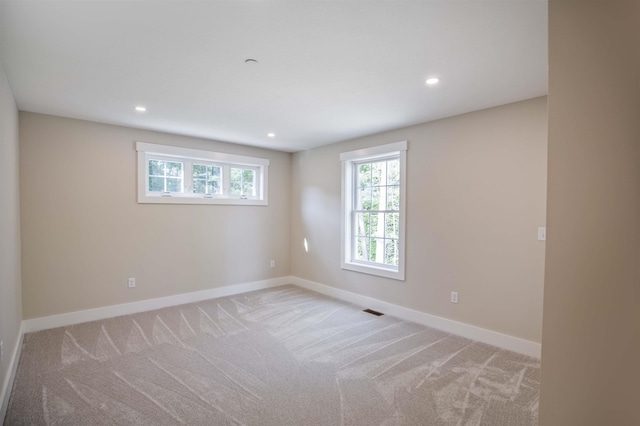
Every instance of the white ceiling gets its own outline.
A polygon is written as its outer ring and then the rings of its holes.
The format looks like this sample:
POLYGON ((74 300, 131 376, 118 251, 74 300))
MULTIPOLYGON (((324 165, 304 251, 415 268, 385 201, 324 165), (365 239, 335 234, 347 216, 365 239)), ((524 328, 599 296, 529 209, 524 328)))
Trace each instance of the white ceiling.
POLYGON ((0 1, 0 54, 20 110, 24 110, 291 151, 301 150, 346 139, 539 96, 547 93, 547 2, 543 0, 429 0, 417 1, 395 0, 315 0, 105 1, 0 1), (441 84, 428 88, 424 82, 429 76, 441 77, 441 84), (146 105, 147 113, 134 112, 135 105, 146 105), (247 57, 257 59, 259 64, 245 64, 247 57), (277 133, 274 139, 267 138, 268 131, 277 133))

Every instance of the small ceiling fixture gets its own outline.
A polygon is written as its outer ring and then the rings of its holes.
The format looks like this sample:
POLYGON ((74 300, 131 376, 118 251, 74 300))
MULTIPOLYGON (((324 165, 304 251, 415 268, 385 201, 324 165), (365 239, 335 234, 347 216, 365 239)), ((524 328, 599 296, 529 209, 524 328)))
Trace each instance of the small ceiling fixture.
POLYGON ((438 83, 439 83, 440 79, 436 77, 432 77, 427 79, 426 82, 427 85, 434 85, 438 83))
POLYGON ((272 138, 276 137, 275 136, 275 133, 271 132, 267 134, 267 137, 272 138))
POLYGON ((255 59, 249 58, 244 61, 246 63, 260 63, 255 59))
POLYGON ((142 106, 136 106, 135 109, 138 112, 146 112, 146 107, 142 106))

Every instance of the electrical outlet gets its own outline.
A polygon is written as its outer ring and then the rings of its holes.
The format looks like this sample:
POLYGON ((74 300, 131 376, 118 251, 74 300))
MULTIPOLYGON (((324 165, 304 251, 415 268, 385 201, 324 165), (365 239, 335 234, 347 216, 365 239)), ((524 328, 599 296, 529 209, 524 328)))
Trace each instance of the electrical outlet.
POLYGON ((539 241, 543 241, 546 240, 546 228, 544 227, 539 227, 538 230, 538 239, 539 241))
POLYGON ((271 268, 275 268, 275 260, 271 260, 270 262, 270 266, 271 268))
POLYGON ((129 278, 128 281, 128 286, 129 288, 133 288, 137 286, 136 285, 135 278, 129 278))
POLYGON ((458 292, 453 292, 452 290, 451 295, 451 303, 457 304, 458 302, 458 292))

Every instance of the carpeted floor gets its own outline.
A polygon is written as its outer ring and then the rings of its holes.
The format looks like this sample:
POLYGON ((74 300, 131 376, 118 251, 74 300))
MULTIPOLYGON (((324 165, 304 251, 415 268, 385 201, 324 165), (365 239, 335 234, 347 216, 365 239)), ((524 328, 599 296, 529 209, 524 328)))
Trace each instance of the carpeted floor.
POLYGON ((362 312, 360 308, 291 285, 213 300, 27 334, 4 425, 121 425, 129 424, 248 425, 537 425, 540 364, 538 360, 388 316, 378 317, 362 312))

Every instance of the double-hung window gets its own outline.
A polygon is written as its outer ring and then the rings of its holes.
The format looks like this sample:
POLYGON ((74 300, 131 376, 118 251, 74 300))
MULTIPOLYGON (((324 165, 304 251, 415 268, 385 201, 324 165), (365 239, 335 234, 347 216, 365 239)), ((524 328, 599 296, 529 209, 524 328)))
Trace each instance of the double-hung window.
POLYGON ((138 142, 136 146, 138 153, 138 203, 207 204, 232 204, 267 205, 268 173, 269 160, 229 154, 138 142))
POLYGON ((405 201, 406 195, 406 159, 407 141, 342 153, 340 157, 342 164, 342 231, 343 235, 342 250, 342 268, 400 280, 404 280, 405 201))

